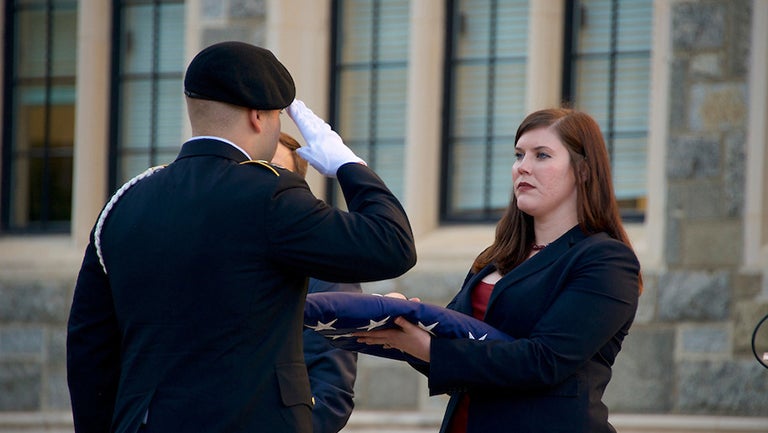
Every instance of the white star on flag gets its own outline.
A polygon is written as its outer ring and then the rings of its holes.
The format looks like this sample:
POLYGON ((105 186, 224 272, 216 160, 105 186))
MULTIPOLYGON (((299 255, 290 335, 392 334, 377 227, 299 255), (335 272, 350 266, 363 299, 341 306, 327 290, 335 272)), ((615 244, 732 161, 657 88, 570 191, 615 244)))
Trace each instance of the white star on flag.
POLYGON ((434 324, 428 326, 424 325, 421 321, 419 321, 417 326, 433 335, 435 335, 433 331, 432 330, 435 326, 439 324, 439 322, 435 322, 434 324))
POLYGON ((386 317, 380 321, 375 321, 371 319, 369 319, 369 325, 360 327, 356 329, 363 329, 367 331, 370 331, 385 324, 389 320, 391 316, 386 317))
POLYGON ((337 318, 327 323, 322 323, 320 320, 316 326, 306 325, 305 326, 318 332, 326 330, 333 330, 337 329, 333 327, 333 324, 339 319, 337 318))
POLYGON ((485 340, 488 334, 487 333, 482 336, 478 339, 477 340, 470 330, 468 333, 469 334, 468 337, 470 339, 482 341, 485 340))
POLYGON ((336 340, 340 338, 345 338, 354 337, 354 335, 350 333, 346 334, 341 334, 329 336, 332 340, 336 340))

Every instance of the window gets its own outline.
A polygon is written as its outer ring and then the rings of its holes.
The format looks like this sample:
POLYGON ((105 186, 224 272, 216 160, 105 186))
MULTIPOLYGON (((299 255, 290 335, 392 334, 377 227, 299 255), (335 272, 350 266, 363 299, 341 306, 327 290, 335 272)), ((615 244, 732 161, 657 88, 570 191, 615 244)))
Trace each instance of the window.
POLYGON ((2 175, 2 228, 4 232, 29 233, 69 232, 71 216, 73 147, 74 143, 77 6, 77 0, 19 0, 6 2, 5 24, 10 40, 6 40, 5 64, 2 175))
POLYGON ((446 59, 446 106, 448 111, 443 131, 445 149, 443 163, 441 213, 443 221, 488 221, 497 219, 509 203, 511 191, 511 168, 514 161, 514 137, 517 126, 525 115, 526 65, 528 22, 528 0, 456 0, 449 2, 448 11, 446 59))
POLYGON ((113 76, 110 163, 110 181, 109 190, 113 191, 125 182, 149 167, 170 162, 176 157, 182 136, 184 115, 183 82, 184 64, 184 0, 124 0, 115 2, 115 46, 113 50, 113 76))
POLYGON ((331 99, 334 103, 331 122, 350 148, 378 173, 395 195, 402 199, 404 171, 403 166, 404 158, 409 27, 409 0, 338 0, 333 3, 334 34, 332 50, 333 62, 331 99))
POLYGON ((646 209, 646 171, 650 83, 653 10, 653 0, 580 0, 573 2, 568 2, 563 90, 564 100, 571 101, 575 107, 591 114, 601 126, 611 158, 615 192, 625 221, 642 220, 646 209))

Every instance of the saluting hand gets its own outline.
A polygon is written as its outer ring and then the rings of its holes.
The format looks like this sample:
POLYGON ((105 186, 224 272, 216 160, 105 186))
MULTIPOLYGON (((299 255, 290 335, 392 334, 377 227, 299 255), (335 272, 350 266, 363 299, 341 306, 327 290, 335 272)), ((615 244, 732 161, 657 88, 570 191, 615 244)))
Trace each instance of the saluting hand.
POLYGON ((366 163, 346 146, 340 136, 322 119, 313 113, 301 100, 295 99, 287 109, 287 113, 297 126, 307 144, 297 150, 298 154, 322 174, 329 177, 335 177, 338 168, 347 163, 366 163))

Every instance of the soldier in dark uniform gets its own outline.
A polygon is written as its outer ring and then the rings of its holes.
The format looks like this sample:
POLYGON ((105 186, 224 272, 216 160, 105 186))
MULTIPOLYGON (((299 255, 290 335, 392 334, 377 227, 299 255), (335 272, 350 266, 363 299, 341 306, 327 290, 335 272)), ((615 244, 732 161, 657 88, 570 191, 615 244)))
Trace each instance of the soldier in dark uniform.
POLYGON ((76 432, 310 432, 312 400, 302 352, 302 316, 308 276, 343 283, 396 278, 414 265, 416 258, 412 234, 404 209, 379 178, 342 141, 328 125, 297 100, 291 75, 270 51, 242 43, 228 41, 204 49, 190 63, 184 80, 188 111, 194 137, 183 145, 177 159, 166 167, 151 168, 122 186, 104 207, 93 230, 78 277, 68 323, 67 370, 76 432), (268 163, 275 151, 280 130, 280 111, 285 108, 307 141, 300 155, 323 174, 337 177, 350 212, 335 210, 313 196, 302 177, 268 163))

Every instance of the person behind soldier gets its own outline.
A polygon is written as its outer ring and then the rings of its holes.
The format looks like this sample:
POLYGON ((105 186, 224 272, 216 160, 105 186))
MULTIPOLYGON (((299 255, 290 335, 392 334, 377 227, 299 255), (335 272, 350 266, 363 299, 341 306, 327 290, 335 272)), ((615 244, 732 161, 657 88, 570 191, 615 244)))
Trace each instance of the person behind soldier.
MULTIPOLYGON (((357 353, 337 348, 331 344, 327 338, 311 329, 306 329, 303 334, 304 360, 307 366, 314 403, 312 413, 313 433, 337 433, 346 425, 354 407, 354 388, 357 372, 357 353)), ((281 131, 276 152, 271 162, 297 174, 303 178, 307 175, 308 162, 300 157, 297 151, 302 147, 295 138, 281 131)), ((335 283, 309 278, 308 293, 335 292, 348 292, 361 293, 362 289, 360 283, 335 283)))

